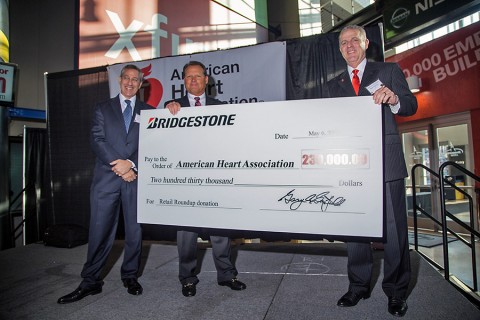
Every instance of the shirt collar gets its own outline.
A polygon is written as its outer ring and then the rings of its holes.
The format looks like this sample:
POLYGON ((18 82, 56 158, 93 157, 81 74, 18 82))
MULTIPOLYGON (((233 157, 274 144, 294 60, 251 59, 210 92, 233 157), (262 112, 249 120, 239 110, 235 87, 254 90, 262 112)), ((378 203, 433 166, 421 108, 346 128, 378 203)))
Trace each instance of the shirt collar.
MULTIPOLYGON (((195 104, 195 97, 197 97, 197 96, 191 94, 187 92, 187 95, 191 106, 194 106, 195 104)), ((202 95, 198 96, 199 98, 200 96, 200 101, 203 107, 204 106, 206 105, 206 96, 205 91, 202 95)))
MULTIPOLYGON (((126 105, 125 100, 127 100, 127 98, 121 94, 119 94, 120 101, 122 108, 122 112, 125 109, 126 105)), ((134 96, 128 99, 129 101, 130 99, 132 108, 134 108, 136 100, 136 96, 134 96)))
POLYGON ((348 72, 351 79, 353 76, 353 75, 352 71, 355 69, 359 70, 358 75, 361 80, 366 66, 367 60, 366 58, 361 61, 361 62, 356 68, 350 67, 352 66, 347 65, 348 72))

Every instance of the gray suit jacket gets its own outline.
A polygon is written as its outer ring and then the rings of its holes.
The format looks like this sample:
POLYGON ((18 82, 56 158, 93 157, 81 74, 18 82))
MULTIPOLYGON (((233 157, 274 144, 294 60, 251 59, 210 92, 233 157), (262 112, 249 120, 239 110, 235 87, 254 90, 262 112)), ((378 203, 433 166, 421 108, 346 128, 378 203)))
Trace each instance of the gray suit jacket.
MULTIPOLYGON (((409 90, 404 74, 396 63, 374 62, 367 62, 360 86, 359 95, 364 96, 368 96, 372 94, 365 88, 378 79, 387 87, 391 89, 400 98, 400 109, 398 113, 399 116, 409 116, 415 114, 417 107, 417 101, 413 94, 409 90)), ((408 175, 405 163, 402 145, 394 115, 387 104, 384 104, 383 120, 384 130, 384 171, 385 181, 392 181, 402 179, 408 175)), ((346 71, 327 82, 327 97, 345 97, 356 96, 348 72, 346 71)))

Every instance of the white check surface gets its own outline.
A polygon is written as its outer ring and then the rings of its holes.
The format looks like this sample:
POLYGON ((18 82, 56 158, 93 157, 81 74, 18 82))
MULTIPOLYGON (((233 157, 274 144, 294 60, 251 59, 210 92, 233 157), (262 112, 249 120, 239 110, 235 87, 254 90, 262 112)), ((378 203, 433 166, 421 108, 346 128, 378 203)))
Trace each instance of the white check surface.
POLYGON ((138 221, 142 223, 219 228, 228 229, 368 237, 382 237, 383 218, 382 125, 380 106, 374 104, 371 97, 302 100, 184 108, 174 117, 166 109, 143 111, 141 117, 139 164, 138 221), (231 125, 216 125, 223 120, 231 125))

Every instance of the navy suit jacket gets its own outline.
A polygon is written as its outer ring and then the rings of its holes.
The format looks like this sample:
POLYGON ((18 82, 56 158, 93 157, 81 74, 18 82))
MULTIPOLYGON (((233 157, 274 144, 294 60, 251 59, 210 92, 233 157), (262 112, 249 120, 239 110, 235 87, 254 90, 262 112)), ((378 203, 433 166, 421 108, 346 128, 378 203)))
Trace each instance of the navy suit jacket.
MULTIPOLYGON (((368 96, 372 94, 365 87, 379 79, 383 84, 391 90, 399 97, 400 103, 400 109, 397 115, 402 116, 409 116, 415 114, 417 109, 417 101, 414 95, 410 91, 404 75, 402 71, 396 63, 374 62, 367 62, 361 82, 359 92, 359 96, 368 96)), ((404 157, 402 145, 394 115, 391 111, 388 104, 383 104, 384 110, 383 114, 384 136, 384 171, 385 181, 392 181, 402 179, 408 175, 404 157)), ((338 76, 327 82, 327 97, 347 97, 356 96, 348 71, 345 71, 338 76)))
POLYGON ((92 184, 95 185, 101 189, 110 191, 120 189, 123 180, 118 178, 115 173, 111 170, 112 166, 109 163, 117 159, 128 159, 138 164, 139 123, 134 120, 139 121, 140 111, 153 108, 149 105, 137 99, 133 111, 132 120, 127 134, 124 123, 119 95, 95 106, 91 134, 91 143, 92 149, 96 157, 92 184))

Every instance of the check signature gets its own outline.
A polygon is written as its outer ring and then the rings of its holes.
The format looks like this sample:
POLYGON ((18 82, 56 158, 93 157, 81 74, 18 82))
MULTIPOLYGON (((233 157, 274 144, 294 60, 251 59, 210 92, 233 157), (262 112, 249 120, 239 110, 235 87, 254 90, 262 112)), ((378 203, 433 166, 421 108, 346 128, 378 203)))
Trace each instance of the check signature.
POLYGON ((278 201, 283 201, 287 204, 290 204, 290 210, 297 210, 301 205, 305 203, 310 204, 320 204, 321 211, 326 211, 330 205, 335 206, 339 206, 344 203, 346 199, 342 197, 337 197, 331 196, 329 190, 318 194, 312 194, 304 198, 297 198, 293 193, 296 189, 292 189, 285 195, 281 197, 278 201))

